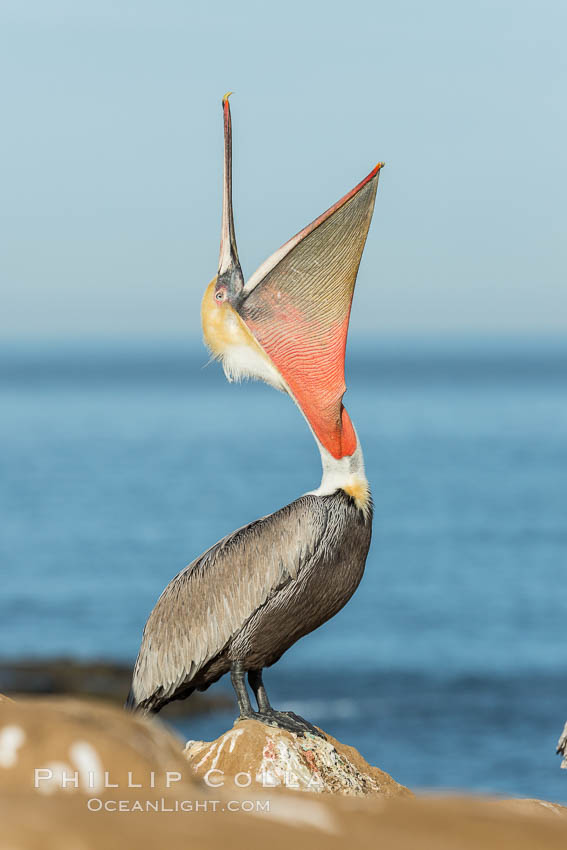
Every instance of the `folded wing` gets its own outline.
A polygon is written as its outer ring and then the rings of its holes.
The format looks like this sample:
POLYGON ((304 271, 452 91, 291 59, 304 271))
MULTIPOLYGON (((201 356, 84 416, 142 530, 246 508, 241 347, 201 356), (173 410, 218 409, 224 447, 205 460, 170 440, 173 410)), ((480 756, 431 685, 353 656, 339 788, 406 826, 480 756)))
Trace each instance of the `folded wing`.
POLYGON ((149 709, 158 709, 181 691, 186 695, 190 688, 208 685, 199 676, 200 672, 224 650, 231 639, 243 628, 250 617, 281 587, 294 580, 316 555, 319 542, 326 526, 326 512, 321 504, 314 511, 311 497, 302 497, 279 511, 242 528, 218 542, 178 574, 164 590, 147 621, 133 676, 131 703, 149 709))

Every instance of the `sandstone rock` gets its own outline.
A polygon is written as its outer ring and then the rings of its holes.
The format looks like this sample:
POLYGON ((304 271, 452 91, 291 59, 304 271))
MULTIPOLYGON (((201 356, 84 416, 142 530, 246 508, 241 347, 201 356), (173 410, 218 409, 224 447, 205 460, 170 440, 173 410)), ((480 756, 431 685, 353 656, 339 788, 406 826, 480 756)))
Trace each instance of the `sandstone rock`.
POLYGON ((311 850, 342 850, 346 847, 379 848, 386 850, 559 850, 566 850, 567 817, 547 809, 537 813, 507 810, 506 806, 481 800, 462 799, 400 798, 385 800, 375 796, 360 798, 287 792, 274 789, 271 810, 259 814, 227 811, 183 813, 89 813, 78 795, 35 798, 31 806, 29 796, 6 794, 0 800, 0 849, 7 850, 127 850, 162 850, 226 850, 286 850, 307 847, 311 850))
POLYGON ((140 785, 140 791, 165 791, 180 785, 194 790, 196 783, 181 754, 182 743, 158 721, 146 719, 105 704, 62 698, 6 700, 0 703, 0 789, 32 791, 38 794, 77 793, 92 797, 119 792, 129 796, 140 785))
MULTIPOLYGON (((414 797, 383 772, 369 766, 356 751, 330 738, 326 741, 278 737, 278 730, 260 728, 251 721, 238 724, 216 742, 202 747, 195 769, 182 756, 182 744, 157 721, 149 721, 100 704, 57 699, 27 700, 0 703, 0 850, 120 850, 124 848, 182 850, 225 850, 279 850, 307 846, 312 850, 343 850, 346 845, 418 850, 565 850, 567 823, 564 808, 538 800, 493 801, 470 799, 414 797), (195 781, 195 774, 202 775, 205 762, 224 764, 234 776, 266 758, 275 776, 288 757, 270 756, 266 732, 297 758, 304 780, 317 768, 329 793, 315 794, 285 790, 285 782, 271 788, 229 786, 212 789, 195 781), (56 780, 40 790, 34 786, 34 768, 50 766, 58 781, 64 770, 77 772, 77 782, 63 791, 56 780), (88 788, 89 769, 96 773, 100 765, 108 772, 113 787, 88 788), (163 775, 170 769, 182 777, 168 787, 163 775), (88 808, 91 799, 99 799, 101 807, 88 808), (129 770, 137 787, 129 786, 129 770), (336 769, 338 788, 330 774, 336 769)), ((199 745, 188 748, 195 759, 199 745)))
POLYGON ((411 792, 383 771, 368 764, 354 748, 342 744, 327 734, 325 739, 309 734, 299 736, 275 727, 270 727, 251 718, 236 723, 233 728, 213 742, 188 742, 184 752, 196 776, 204 780, 209 787, 261 788, 266 789, 282 786, 298 790, 360 796, 375 794, 385 797, 411 796, 411 792))

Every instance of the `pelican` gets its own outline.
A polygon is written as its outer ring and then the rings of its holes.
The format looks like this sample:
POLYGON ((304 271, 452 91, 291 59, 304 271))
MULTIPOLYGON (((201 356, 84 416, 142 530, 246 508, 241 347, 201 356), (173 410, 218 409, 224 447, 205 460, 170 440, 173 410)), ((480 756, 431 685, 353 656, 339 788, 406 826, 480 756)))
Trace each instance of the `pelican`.
POLYGON ((299 408, 311 430, 322 459, 321 485, 272 514, 254 521, 220 540, 174 577, 159 598, 145 625, 127 705, 155 713, 172 700, 186 699, 194 690, 202 691, 230 671, 241 718, 251 718, 301 734, 317 732, 309 722, 293 713, 272 708, 262 678, 262 669, 274 664, 293 643, 334 616, 350 599, 362 578, 371 538, 373 506, 358 435, 341 400, 345 391, 344 364, 348 325, 355 282, 374 207, 379 175, 383 163, 379 163, 361 182, 325 212, 283 245, 245 283, 238 256, 232 208, 232 127, 229 100, 226 94, 222 102, 224 125, 224 159, 222 225, 218 274, 206 288, 201 310, 204 339, 213 356, 221 362, 228 380, 259 379, 288 394, 299 408), (258 708, 254 710, 246 684, 246 675, 258 708))

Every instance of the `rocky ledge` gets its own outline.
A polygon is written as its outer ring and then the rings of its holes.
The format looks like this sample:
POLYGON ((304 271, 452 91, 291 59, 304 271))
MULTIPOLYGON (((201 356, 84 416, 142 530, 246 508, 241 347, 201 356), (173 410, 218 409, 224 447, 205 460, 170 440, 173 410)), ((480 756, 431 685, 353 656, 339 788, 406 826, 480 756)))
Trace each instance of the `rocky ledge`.
POLYGON ((224 787, 228 782, 238 788, 264 789, 278 787, 297 790, 353 796, 378 795, 386 798, 412 796, 412 792, 383 771, 368 764, 356 749, 339 742, 325 732, 323 737, 307 733, 303 737, 275 727, 271 727, 252 719, 236 722, 234 727, 212 742, 188 741, 184 753, 196 776, 210 787, 224 787))
POLYGON ((65 847, 87 850, 150 850, 154 848, 216 850, 230 846, 234 850, 278 850, 307 846, 312 850, 343 850, 347 846, 395 848, 399 850, 565 850, 567 827, 566 809, 538 800, 485 800, 465 798, 415 796, 380 769, 370 766, 357 751, 326 735, 324 739, 314 735, 299 737, 249 720, 237 723, 216 741, 184 744, 159 721, 136 716, 100 702, 57 698, 0 700, 0 847, 22 850, 60 850, 65 847))

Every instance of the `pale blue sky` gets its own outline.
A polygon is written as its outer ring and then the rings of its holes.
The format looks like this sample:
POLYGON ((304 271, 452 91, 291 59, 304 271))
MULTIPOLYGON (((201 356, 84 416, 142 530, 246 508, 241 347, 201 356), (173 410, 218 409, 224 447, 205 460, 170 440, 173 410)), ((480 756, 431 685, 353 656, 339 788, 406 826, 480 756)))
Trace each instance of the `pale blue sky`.
POLYGON ((240 253, 246 277, 272 251, 359 181, 378 160, 386 160, 355 301, 352 323, 357 332, 418 334, 475 333, 555 333, 567 330, 566 166, 567 6, 564 2, 432 0, 428 2, 217 2, 73 0, 1 0, 0 69, 2 84, 0 276, 2 284, 1 334, 5 336, 197 336, 201 293, 216 271, 220 223, 222 132, 220 98, 233 88, 236 227, 240 253))

